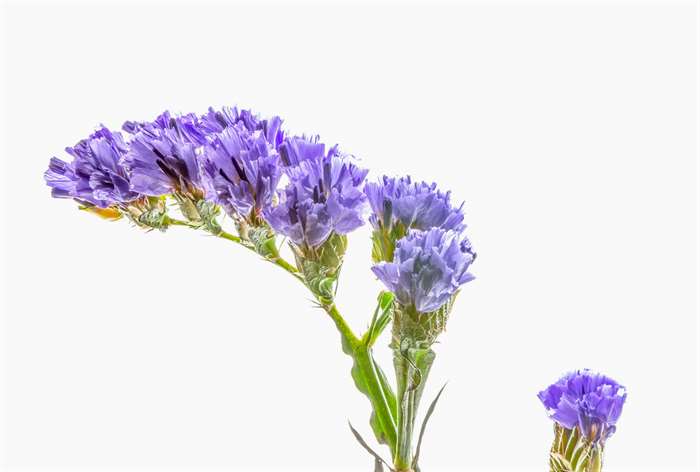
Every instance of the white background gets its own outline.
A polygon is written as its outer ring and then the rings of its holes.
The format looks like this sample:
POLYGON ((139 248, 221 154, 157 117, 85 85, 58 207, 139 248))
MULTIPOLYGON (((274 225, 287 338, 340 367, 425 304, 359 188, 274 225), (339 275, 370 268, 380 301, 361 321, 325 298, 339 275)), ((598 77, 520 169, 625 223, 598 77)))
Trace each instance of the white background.
MULTIPOLYGON (((697 470, 697 323, 696 12, 693 3, 498 4, 252 5, 134 3, 113 6, 13 4, 4 7, 4 140, 2 189, 4 236, 4 414, 0 419, 7 470, 371 470, 371 460, 350 437, 348 418, 370 439, 367 400, 354 390, 334 328, 299 286, 282 272, 229 243, 182 229, 146 234, 124 222, 109 223, 78 211, 72 202, 51 199, 41 177, 49 159, 102 123, 117 129, 125 119, 150 119, 164 109, 203 112, 208 105, 239 104, 283 116, 292 132, 313 132, 361 157, 374 173, 406 173, 438 183, 466 202, 467 220, 479 257, 472 270, 478 278, 463 290, 440 346, 426 397, 432 397, 444 380, 450 382, 429 427, 423 458, 424 471, 545 470, 552 428, 535 394, 566 370, 586 366, 606 372, 628 386, 630 398, 606 453, 606 471, 697 470)), ((352 235, 338 303, 357 332, 366 326, 379 284, 369 272, 369 231, 365 228, 352 235)), ((385 338, 378 347, 380 360, 389 368, 385 338)))

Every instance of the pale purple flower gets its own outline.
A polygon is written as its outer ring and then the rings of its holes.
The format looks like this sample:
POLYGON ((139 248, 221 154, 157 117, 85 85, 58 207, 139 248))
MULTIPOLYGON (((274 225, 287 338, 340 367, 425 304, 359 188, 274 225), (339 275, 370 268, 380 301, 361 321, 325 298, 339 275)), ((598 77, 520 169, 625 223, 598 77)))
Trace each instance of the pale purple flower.
POLYGON ((550 418, 566 429, 571 429, 578 427, 582 435, 594 441, 604 441, 614 433, 619 418, 627 395, 625 388, 612 379, 599 373, 585 369, 568 373, 556 382, 539 393, 538 397, 545 407, 550 418))
POLYGON ((289 166, 286 171, 291 183, 279 194, 280 201, 277 206, 265 212, 265 218, 276 231, 287 236, 296 244, 314 247, 321 245, 332 233, 343 234, 349 233, 363 224, 366 205, 366 198, 361 189, 367 174, 367 170, 359 168, 350 157, 339 153, 337 147, 332 147, 326 154, 324 145, 312 140, 297 137, 287 139, 280 148, 280 155, 289 160, 284 163, 289 166))
POLYGON ((175 130, 179 140, 200 145, 207 143, 207 131, 202 125, 198 117, 193 113, 174 116, 167 110, 150 122, 143 122, 127 121, 122 125, 122 129, 126 132, 132 135, 138 135, 155 139, 162 135, 165 130, 175 130))
POLYGON ((123 160, 132 173, 131 186, 134 191, 151 196, 158 196, 175 192, 190 193, 202 192, 200 165, 198 155, 200 146, 207 142, 207 137, 197 125, 196 117, 192 114, 178 117, 173 117, 166 111, 151 123, 125 124, 124 128, 135 132, 130 148, 123 160))
POLYGON ((244 218, 261 216, 262 210, 270 206, 282 173, 279 164, 279 157, 273 143, 268 142, 264 128, 251 132, 241 122, 227 127, 215 134, 210 145, 205 146, 202 162, 204 184, 206 188, 206 196, 222 206, 229 215, 238 215, 244 218))
POLYGON ((283 143, 284 137, 284 133, 281 128, 282 120, 276 116, 269 119, 262 119, 250 110, 240 110, 236 107, 224 107, 220 110, 216 110, 210 106, 207 113, 200 117, 199 121, 201 130, 213 136, 227 128, 237 128, 240 132, 242 127, 250 133, 261 131, 268 143, 276 150, 283 143))
POLYGON ((139 197, 138 193, 130 189, 130 177, 126 168, 122 165, 121 160, 127 151, 127 146, 119 132, 113 133, 105 127, 101 127, 88 138, 80 141, 75 146, 66 148, 66 152, 74 158, 69 163, 54 157, 50 161, 49 167, 44 175, 47 185, 52 188, 52 196, 60 198, 73 198, 82 202, 104 208, 117 204, 127 203, 139 197))
POLYGON ((468 270, 476 255, 473 251, 470 242, 456 231, 433 228, 427 231, 411 230, 407 236, 398 241, 392 262, 381 262, 372 267, 373 272, 396 297, 403 306, 413 306, 418 312, 423 313, 435 311, 448 301, 458 291, 459 287, 475 278, 468 270))
POLYGON ((461 205, 456 207, 451 203, 450 192, 441 192, 435 183, 429 184, 425 182, 413 182, 410 176, 395 178, 384 176, 377 182, 368 182, 365 187, 365 192, 368 198, 372 211, 370 222, 375 229, 384 229, 389 231, 398 224, 402 225, 405 230, 412 229, 427 230, 431 228, 439 228, 460 231, 466 227, 463 223, 464 216, 461 205))

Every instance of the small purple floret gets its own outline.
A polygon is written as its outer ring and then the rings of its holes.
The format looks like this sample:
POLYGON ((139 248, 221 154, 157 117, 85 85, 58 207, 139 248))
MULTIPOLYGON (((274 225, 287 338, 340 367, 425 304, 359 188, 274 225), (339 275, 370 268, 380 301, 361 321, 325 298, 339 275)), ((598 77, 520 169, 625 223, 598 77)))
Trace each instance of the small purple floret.
POLYGON ((415 307, 418 312, 425 313, 435 311, 448 301, 462 285, 475 278, 467 269, 475 259, 475 255, 468 240, 455 231, 435 228, 426 231, 411 230, 408 235, 397 242, 393 262, 381 262, 372 267, 372 271, 397 298, 402 305, 415 307))

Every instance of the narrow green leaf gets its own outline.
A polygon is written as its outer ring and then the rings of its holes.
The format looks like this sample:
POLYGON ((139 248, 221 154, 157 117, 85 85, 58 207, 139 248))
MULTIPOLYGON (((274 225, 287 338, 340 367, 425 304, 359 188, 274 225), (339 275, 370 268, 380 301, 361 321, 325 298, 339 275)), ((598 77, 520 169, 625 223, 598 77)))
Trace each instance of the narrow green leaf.
POLYGON ((365 440, 361 436, 358 431, 354 428, 350 422, 347 422, 352 432, 356 439, 361 445, 364 449, 368 451, 375 459, 375 472, 376 472, 377 468, 376 464, 379 462, 381 468, 381 464, 386 465, 390 471, 395 472, 387 462, 367 444, 365 440))
POLYGON ((417 469, 418 461, 423 438, 426 429, 427 423, 434 410, 439 399, 447 384, 444 384, 430 405, 427 411, 420 430, 418 441, 415 454, 412 465, 413 469, 417 469))

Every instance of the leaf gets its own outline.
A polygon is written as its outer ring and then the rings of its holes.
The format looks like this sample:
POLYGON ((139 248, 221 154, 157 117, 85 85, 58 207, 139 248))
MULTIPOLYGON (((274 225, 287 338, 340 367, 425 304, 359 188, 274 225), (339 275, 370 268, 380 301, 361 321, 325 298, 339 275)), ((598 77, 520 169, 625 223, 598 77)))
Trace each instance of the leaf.
POLYGON ((427 423, 434 410, 439 399, 447 384, 444 384, 442 388, 439 391, 435 398, 431 403, 427 411, 420 430, 417 446, 413 461, 412 468, 417 470, 419 456, 423 438, 426 429, 427 423))
POLYGON ((362 338, 363 343, 370 348, 374 344, 376 340, 386 327, 391 319, 394 296, 391 292, 382 291, 378 297, 378 303, 367 331, 362 338))
POLYGON ((376 458, 375 459, 375 463, 374 472, 383 472, 383 466, 382 461, 376 458))
POLYGON ((396 441, 396 398, 384 374, 374 360, 370 349, 365 346, 361 346, 350 352, 354 362, 352 367, 351 374, 356 386, 359 391, 367 396, 371 403, 373 411, 370 417, 370 424, 378 442, 389 446, 393 455, 396 441))
POLYGON ((354 428, 350 422, 347 422, 352 432, 356 439, 361 445, 364 449, 368 451, 375 459, 375 472, 378 470, 382 470, 381 468, 382 464, 386 465, 390 471, 395 472, 387 462, 367 444, 358 432, 354 428), (379 463, 379 469, 377 469, 377 463, 379 463))

